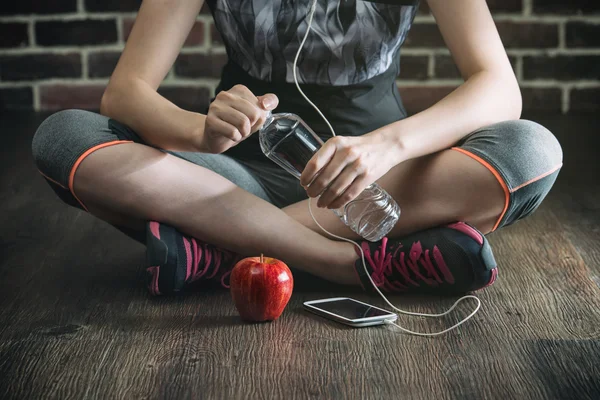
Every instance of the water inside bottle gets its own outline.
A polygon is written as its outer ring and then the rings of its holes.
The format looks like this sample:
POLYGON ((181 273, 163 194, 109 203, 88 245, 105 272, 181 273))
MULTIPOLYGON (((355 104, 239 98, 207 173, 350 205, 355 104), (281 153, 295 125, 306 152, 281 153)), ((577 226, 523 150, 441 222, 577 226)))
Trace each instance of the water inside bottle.
POLYGON ((323 144, 322 140, 296 117, 289 115, 274 115, 275 119, 261 131, 261 146, 263 151, 266 156, 295 176, 299 178, 307 163, 323 144))
MULTIPOLYGON (((269 116, 259 134, 259 140, 263 153, 274 162, 299 179, 307 163, 324 143, 296 114, 274 114, 269 116)), ((379 240, 389 232, 398 220, 400 213, 399 207, 389 194, 374 182, 354 199, 341 208, 332 210, 348 227, 365 239, 374 242, 379 240)))
POLYGON ((377 184, 373 183, 364 190, 353 200, 340 209, 334 209, 333 212, 348 226, 355 232, 365 239, 374 242, 380 240, 391 230, 398 220, 400 214, 400 210, 396 202, 377 184))

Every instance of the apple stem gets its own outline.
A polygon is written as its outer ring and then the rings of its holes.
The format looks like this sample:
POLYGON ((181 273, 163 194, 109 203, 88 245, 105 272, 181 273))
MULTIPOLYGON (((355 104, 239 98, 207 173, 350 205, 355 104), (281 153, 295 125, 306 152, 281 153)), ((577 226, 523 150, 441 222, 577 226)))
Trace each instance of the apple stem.
POLYGON ((264 263, 263 255, 261 252, 261 258, 260 259, 261 263, 264 263))

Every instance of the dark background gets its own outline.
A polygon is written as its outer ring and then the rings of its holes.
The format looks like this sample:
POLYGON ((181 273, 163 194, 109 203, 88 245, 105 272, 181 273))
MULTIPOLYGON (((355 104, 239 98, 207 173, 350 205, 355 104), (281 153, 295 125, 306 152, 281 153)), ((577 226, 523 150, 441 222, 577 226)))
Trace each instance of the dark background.
MULTIPOLYGON (((0 7, 0 109, 29 109, 48 111, 72 107, 97 109, 101 95, 127 37, 140 4, 140 0, 56 0, 51 2, 41 0, 3 1, 0 7)), ((597 112, 600 108, 600 2, 596 0, 487 0, 521 84, 526 112, 570 113, 597 112)), ((455 88, 461 81, 426 5, 422 5, 419 15, 404 47, 401 77, 398 82, 409 111, 416 112, 429 106, 455 88)), ((226 60, 225 52, 206 6, 200 14, 180 56, 161 89, 164 95, 183 107, 197 109, 206 105, 214 90, 221 67, 226 60)))

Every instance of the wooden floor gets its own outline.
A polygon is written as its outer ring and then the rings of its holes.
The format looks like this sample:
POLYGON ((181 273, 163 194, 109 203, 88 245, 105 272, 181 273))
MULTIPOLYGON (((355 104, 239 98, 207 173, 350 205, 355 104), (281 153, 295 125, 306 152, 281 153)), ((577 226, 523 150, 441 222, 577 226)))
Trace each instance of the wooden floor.
MULTIPOLYGON (((399 333, 388 327, 350 329, 305 313, 301 307, 302 301, 330 296, 348 295, 382 305, 380 301, 357 292, 348 292, 298 273, 295 294, 281 319, 273 323, 251 325, 240 322, 227 291, 207 291, 178 298, 149 298, 143 284, 144 248, 104 223, 60 203, 35 170, 29 151, 31 137, 42 116, 6 115, 0 116, 0 332, 0 399, 72 398, 76 399, 149 398, 293 399, 320 398, 361 399, 600 399, 600 180, 598 118, 541 118, 560 138, 565 152, 565 167, 547 201, 532 217, 490 236, 500 268, 499 282, 479 295, 484 308, 460 329, 438 338, 421 338, 399 333)), ((453 299, 395 297, 391 300, 402 308, 424 312, 438 312, 451 305, 453 299)), ((413 330, 437 330, 458 320, 458 315, 442 321, 402 317, 399 322, 413 330)), ((460 308, 464 316, 472 304, 460 308)))

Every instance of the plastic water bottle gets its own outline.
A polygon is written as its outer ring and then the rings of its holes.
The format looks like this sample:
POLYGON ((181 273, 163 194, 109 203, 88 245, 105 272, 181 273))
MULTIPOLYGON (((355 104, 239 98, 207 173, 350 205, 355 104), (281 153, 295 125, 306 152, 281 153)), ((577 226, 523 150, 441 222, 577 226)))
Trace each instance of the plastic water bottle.
MULTIPOLYGON (((282 113, 270 114, 259 132, 259 140, 262 151, 268 158, 299 179, 307 163, 324 143, 299 116, 289 113, 282 113)), ((390 195, 377 184, 373 183, 354 199, 341 208, 332 210, 346 225, 363 238, 372 242, 380 240, 391 230, 398 220, 400 215, 400 208, 390 195)))

